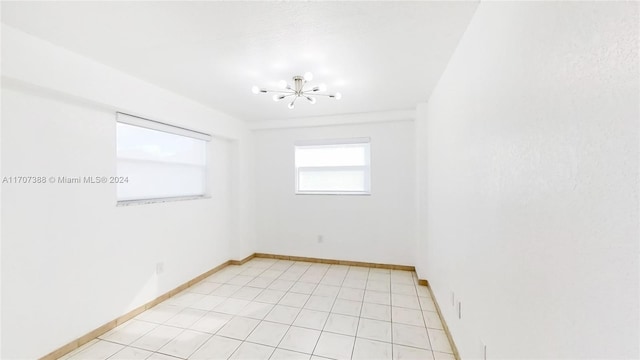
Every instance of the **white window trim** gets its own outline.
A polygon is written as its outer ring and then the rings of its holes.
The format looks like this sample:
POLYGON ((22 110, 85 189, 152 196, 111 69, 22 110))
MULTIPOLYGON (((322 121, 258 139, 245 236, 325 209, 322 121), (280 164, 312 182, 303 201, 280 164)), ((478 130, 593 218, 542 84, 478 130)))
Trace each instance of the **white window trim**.
POLYGON ((294 146, 294 178, 295 184, 294 195, 345 195, 370 196, 372 191, 371 184, 371 171, 370 148, 371 138, 347 138, 344 139, 310 140, 295 141, 294 146), (367 164, 363 166, 331 166, 309 167, 295 167, 295 151, 297 147, 314 148, 322 148, 333 145, 349 145, 351 144, 370 144, 366 149, 366 156, 367 164), (368 191, 315 191, 309 190, 299 191, 299 175, 300 169, 304 169, 318 171, 330 171, 350 169, 354 170, 358 169, 369 170, 364 172, 365 176, 365 187, 368 191))

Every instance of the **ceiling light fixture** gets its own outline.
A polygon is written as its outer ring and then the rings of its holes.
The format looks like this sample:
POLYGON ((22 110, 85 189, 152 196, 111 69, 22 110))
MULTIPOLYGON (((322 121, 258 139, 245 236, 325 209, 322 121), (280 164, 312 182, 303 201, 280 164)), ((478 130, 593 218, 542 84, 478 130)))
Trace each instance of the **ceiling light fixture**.
POLYGON ((313 79, 312 73, 307 72, 302 76, 293 76, 293 85, 289 84, 284 80, 278 82, 279 90, 272 90, 253 86, 251 91, 255 94, 264 93, 276 93, 272 96, 274 101, 280 101, 288 98, 292 98, 292 100, 288 105, 288 109, 293 109, 298 98, 302 97, 308 100, 311 104, 315 104, 317 100, 314 96, 325 96, 336 100, 340 100, 342 96, 339 92, 332 94, 323 94, 318 92, 325 92, 327 89, 325 84, 320 84, 317 86, 305 88, 306 84, 313 79))

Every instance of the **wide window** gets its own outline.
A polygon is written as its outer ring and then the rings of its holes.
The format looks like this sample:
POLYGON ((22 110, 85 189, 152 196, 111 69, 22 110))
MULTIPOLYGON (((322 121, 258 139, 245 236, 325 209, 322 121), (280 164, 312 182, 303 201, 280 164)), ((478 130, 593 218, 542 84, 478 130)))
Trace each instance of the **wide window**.
POLYGON ((347 139, 297 142, 295 146, 295 160, 296 194, 370 194, 371 189, 370 172, 370 138, 358 138, 356 139, 347 139))
POLYGON ((207 142, 211 139, 210 135, 145 119, 124 114, 117 113, 117 199, 119 204, 125 204, 130 202, 141 201, 203 197, 206 195, 206 181, 207 165, 206 152, 207 142))

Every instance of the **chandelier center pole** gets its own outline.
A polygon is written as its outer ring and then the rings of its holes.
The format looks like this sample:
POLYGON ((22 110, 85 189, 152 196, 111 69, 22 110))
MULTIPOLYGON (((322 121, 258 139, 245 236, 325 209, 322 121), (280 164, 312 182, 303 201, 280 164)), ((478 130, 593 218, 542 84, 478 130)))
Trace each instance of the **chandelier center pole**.
POLYGON ((304 84, 304 78, 301 76, 295 76, 293 77, 294 83, 294 90, 297 95, 300 96, 302 95, 302 92, 304 84))

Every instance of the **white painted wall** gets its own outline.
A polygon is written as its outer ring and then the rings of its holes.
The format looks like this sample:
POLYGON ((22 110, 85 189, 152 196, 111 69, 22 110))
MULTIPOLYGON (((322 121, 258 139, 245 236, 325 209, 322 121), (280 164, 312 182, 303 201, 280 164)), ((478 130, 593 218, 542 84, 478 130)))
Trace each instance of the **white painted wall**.
MULTIPOLYGON (((398 264, 413 265, 415 197, 414 155, 414 125, 412 120, 335 126, 290 128, 254 131, 256 175, 256 215, 259 238, 257 248, 259 252, 299 256, 398 264), (355 137, 371 137, 372 194, 368 196, 294 195, 294 143, 298 140, 350 138, 355 137), (318 242, 318 235, 323 235, 323 243, 318 242)), ((342 119, 347 122, 350 117, 346 116, 342 119)))
POLYGON ((243 123, 206 107, 3 25, 2 37, 2 176, 66 176, 115 175, 115 111, 123 111, 217 135, 209 146, 211 199, 122 207, 116 207, 115 185, 72 184, 2 185, 2 359, 37 358, 210 269, 231 258, 241 258, 254 251, 250 180, 249 133, 243 123), (164 262, 164 273, 155 275, 156 262, 164 262))
POLYGON ((418 107, 420 232, 418 274, 430 281, 464 359, 482 357, 482 341, 487 345, 487 358, 638 358, 638 285, 638 205, 638 116, 638 3, 532 2, 524 3, 482 2, 427 105, 418 107), (458 319, 451 302, 451 290, 462 303, 462 319, 458 319))

